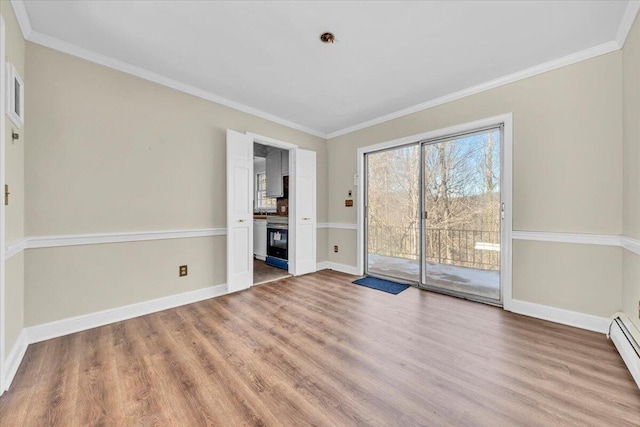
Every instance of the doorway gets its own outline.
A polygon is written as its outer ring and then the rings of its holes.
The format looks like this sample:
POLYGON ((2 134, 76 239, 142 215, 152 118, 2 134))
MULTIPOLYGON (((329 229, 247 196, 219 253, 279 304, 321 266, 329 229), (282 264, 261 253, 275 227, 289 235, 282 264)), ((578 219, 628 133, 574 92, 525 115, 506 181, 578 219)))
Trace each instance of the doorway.
POLYGON ((253 154, 254 174, 254 187, 253 202, 254 208, 253 225, 253 286, 263 284, 291 276, 289 272, 289 184, 289 151, 283 149, 254 142, 253 154))
POLYGON ((362 218, 364 273, 370 275, 411 284, 421 288, 497 305, 503 305, 506 297, 510 300, 510 280, 503 280, 505 269, 510 272, 510 244, 505 245, 506 225, 508 198, 504 188, 510 188, 510 182, 505 186, 504 162, 505 156, 504 121, 487 126, 479 123, 474 127, 422 135, 412 141, 405 140, 362 149, 363 213, 362 218), (504 283, 509 284, 509 289, 505 292, 504 283))
POLYGON ((255 183, 254 160, 254 143, 287 151, 288 155, 288 179, 282 182, 283 186, 288 186, 288 200, 286 232, 276 232, 273 238, 276 264, 283 260, 276 255, 282 254, 283 235, 286 241, 287 265, 279 265, 293 275, 300 275, 316 271, 316 152, 300 149, 296 145, 255 134, 227 130, 227 284, 229 293, 249 288, 254 284, 254 192, 255 183))

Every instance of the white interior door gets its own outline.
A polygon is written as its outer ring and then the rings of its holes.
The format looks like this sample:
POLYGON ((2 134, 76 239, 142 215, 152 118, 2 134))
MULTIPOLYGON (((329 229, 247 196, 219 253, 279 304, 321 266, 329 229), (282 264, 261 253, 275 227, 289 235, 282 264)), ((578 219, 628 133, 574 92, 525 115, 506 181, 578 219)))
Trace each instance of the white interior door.
POLYGON ((231 130, 227 130, 227 284, 229 293, 249 288, 253 282, 253 164, 253 140, 250 136, 231 130))
MULTIPOLYGON (((5 375, 5 328, 6 299, 5 284, 5 208, 4 203, 0 203, 0 396, 10 386, 5 375)), ((5 74, 6 70, 5 53, 6 48, 5 23, 1 14, 0 16, 0 189, 4 189, 5 181, 5 130, 6 124, 4 119, 5 117, 5 74)))
POLYGON ((295 224, 294 235, 293 237, 295 241, 293 262, 295 263, 295 274, 299 275, 316 272, 316 152, 298 149, 291 152, 295 154, 295 172, 293 177, 295 196, 295 208, 293 212, 295 224))

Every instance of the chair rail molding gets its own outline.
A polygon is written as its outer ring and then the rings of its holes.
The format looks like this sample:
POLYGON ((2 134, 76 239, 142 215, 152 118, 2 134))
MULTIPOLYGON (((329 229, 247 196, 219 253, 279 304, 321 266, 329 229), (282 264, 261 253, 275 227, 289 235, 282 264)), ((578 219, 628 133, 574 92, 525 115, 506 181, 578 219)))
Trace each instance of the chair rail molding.
POLYGON ((547 242, 572 243, 612 246, 622 246, 621 239, 624 236, 616 235, 586 234, 587 233, 567 233, 551 232, 529 231, 513 231, 512 236, 514 240, 544 241, 547 242))

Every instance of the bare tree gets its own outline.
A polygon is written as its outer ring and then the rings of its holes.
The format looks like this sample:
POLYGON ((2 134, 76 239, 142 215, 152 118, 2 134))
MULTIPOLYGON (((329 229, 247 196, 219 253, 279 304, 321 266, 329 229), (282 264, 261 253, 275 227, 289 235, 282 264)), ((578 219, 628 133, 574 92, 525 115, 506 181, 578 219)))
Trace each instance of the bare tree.
POLYGON ((424 209, 429 212, 425 224, 426 231, 425 254, 428 261, 486 268, 499 265, 499 253, 476 248, 477 242, 499 244, 499 149, 499 133, 489 132, 473 136, 426 145, 422 148, 418 145, 372 154, 368 156, 368 218, 369 230, 368 239, 370 252, 390 256, 418 259, 420 247, 420 226, 422 206, 420 206, 420 150, 424 148, 424 209))

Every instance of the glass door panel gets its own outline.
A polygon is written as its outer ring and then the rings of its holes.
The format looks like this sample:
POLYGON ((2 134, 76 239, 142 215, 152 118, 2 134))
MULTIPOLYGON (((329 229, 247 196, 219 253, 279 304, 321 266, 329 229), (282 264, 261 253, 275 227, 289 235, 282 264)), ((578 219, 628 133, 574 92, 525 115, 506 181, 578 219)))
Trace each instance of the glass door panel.
POLYGON ((500 254, 501 200, 500 196, 501 148, 501 132, 500 127, 477 133, 432 143, 426 142, 422 144, 423 158, 423 198, 424 208, 423 273, 422 282, 425 287, 476 299, 500 302, 500 254))
POLYGON ((365 194, 366 238, 366 274, 393 278, 416 283, 420 283, 420 212, 421 208, 420 195, 420 147, 417 143, 412 145, 366 154, 366 190, 365 194))

